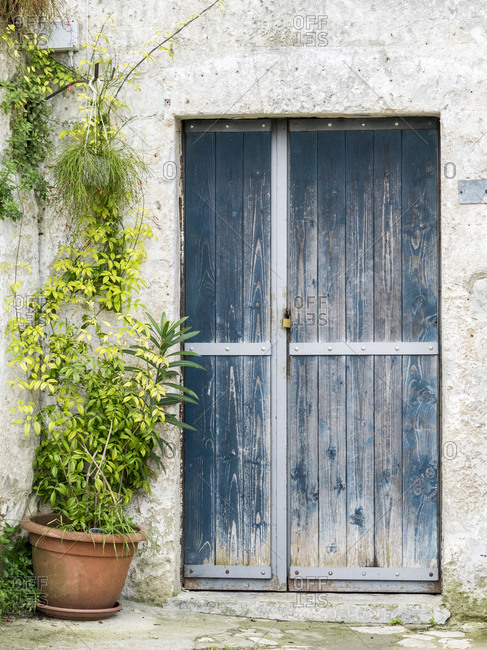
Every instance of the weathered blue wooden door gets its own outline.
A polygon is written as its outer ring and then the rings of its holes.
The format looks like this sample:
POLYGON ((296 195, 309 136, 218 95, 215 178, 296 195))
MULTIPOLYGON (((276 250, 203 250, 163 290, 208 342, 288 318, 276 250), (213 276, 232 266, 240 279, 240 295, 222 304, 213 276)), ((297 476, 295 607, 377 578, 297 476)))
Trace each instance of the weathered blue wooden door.
POLYGON ((185 311, 199 335, 190 346, 201 355, 206 372, 189 370, 185 381, 201 395, 199 405, 186 408, 186 421, 196 429, 185 434, 184 489, 185 583, 188 588, 396 591, 439 591, 438 472, 438 267, 437 198, 438 134, 434 119, 345 120, 192 121, 185 126, 185 311))
POLYGON ((202 355, 201 362, 207 371, 191 370, 186 373, 186 381, 200 396, 200 404, 186 408, 186 420, 196 429, 185 434, 185 575, 189 586, 279 588, 275 576, 275 538, 271 528, 271 459, 271 278, 270 249, 271 227, 271 121, 261 120, 235 123, 222 122, 210 123, 192 122, 187 124, 185 142, 185 264, 186 268, 185 309, 189 322, 200 333, 189 346, 202 355))

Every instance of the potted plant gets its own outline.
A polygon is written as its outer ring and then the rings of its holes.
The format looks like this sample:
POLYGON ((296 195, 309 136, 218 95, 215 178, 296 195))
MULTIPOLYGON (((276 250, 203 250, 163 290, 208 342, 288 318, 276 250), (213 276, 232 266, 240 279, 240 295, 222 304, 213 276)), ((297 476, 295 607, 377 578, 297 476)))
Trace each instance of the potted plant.
MULTIPOLYGON (((83 60, 85 68, 78 71, 76 84, 83 101, 80 120, 59 135, 69 144, 53 155, 54 190, 63 219, 70 214, 65 243, 54 258, 51 277, 28 301, 27 313, 11 319, 8 324, 10 363, 21 370, 12 384, 30 394, 30 401, 17 401, 26 436, 33 432, 40 437, 34 460, 34 491, 53 512, 24 518, 21 526, 30 532, 35 574, 43 579, 43 605, 37 606, 47 614, 64 618, 101 618, 117 611, 117 603, 136 546, 146 538, 146 531, 132 522, 127 509, 137 491, 150 491, 150 479, 163 464, 169 444, 163 435, 163 424, 185 426, 171 409, 185 401, 195 401, 196 395, 180 383, 181 367, 199 365, 179 356, 195 354, 179 351, 182 342, 194 335, 185 325, 185 318, 171 323, 163 313, 159 323, 149 316, 146 323, 136 317, 142 307, 135 296, 145 284, 140 268, 146 256, 144 241, 152 235, 142 197, 145 163, 125 141, 118 125, 128 123, 126 106, 117 97, 120 89, 139 66, 117 68, 98 41, 109 41, 100 31, 91 56, 83 60)), ((13 282, 11 300, 15 305, 21 282, 13 282)))
POLYGON ((123 337, 111 344, 109 334, 96 323, 84 321, 78 332, 73 324, 64 323, 60 333, 50 337, 45 358, 50 366, 42 382, 53 387, 51 401, 29 420, 41 437, 36 452, 34 486, 36 493, 51 506, 53 513, 26 517, 20 525, 30 533, 36 577, 44 577, 44 604, 37 607, 50 616, 86 619, 107 616, 121 608, 117 602, 125 581, 132 557, 140 541, 146 540, 146 532, 131 521, 125 510, 138 490, 150 491, 149 479, 162 464, 169 443, 161 436, 160 425, 168 423, 181 427, 185 426, 168 408, 183 401, 194 401, 196 396, 190 389, 178 383, 181 365, 200 367, 193 361, 180 359, 180 343, 195 334, 182 326, 185 319, 169 323, 164 313, 159 324, 149 316, 149 323, 143 326, 126 316, 123 337), (135 340, 131 347, 122 346, 128 334, 135 340), (95 326, 95 336, 87 337, 89 327, 95 326))

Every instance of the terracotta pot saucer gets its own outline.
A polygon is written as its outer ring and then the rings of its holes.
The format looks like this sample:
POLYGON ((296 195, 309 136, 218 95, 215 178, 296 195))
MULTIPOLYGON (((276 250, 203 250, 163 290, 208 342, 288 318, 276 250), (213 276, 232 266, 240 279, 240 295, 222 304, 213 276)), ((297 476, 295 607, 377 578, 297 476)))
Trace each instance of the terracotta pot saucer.
POLYGON ((122 609, 122 605, 117 601, 113 607, 104 609, 72 609, 38 604, 37 609, 39 612, 47 616, 61 619, 72 620, 80 620, 88 621, 106 619, 122 609))

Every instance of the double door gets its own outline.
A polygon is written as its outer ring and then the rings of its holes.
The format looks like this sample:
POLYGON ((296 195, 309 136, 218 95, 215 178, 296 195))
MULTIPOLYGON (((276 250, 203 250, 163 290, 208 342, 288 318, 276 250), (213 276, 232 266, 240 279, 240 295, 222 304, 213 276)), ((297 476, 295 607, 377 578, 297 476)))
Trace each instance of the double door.
POLYGON ((187 404, 184 449, 184 577, 186 588, 212 589, 435 592, 439 590, 438 411, 438 131, 435 119, 330 119, 189 121, 185 125, 184 310, 192 327, 200 332, 187 347, 200 354, 205 371, 188 369, 185 381, 199 396, 198 404, 187 404))

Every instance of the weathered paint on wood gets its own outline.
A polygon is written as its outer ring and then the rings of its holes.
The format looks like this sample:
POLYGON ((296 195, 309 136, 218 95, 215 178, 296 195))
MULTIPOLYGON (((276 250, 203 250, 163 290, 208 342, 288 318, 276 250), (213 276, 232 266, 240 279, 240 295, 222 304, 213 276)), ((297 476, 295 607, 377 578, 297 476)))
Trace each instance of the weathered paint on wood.
MULTIPOLYGON (((318 133, 318 163, 317 167, 318 215, 317 305, 318 341, 346 340, 345 327, 345 282, 346 270, 345 247, 346 237, 345 132, 318 133)), ((320 566, 347 566, 347 540, 346 479, 347 475, 346 406, 345 357, 322 357, 318 359, 319 463, 319 556, 320 566)))
POLYGON ((419 133, 412 131, 403 131, 402 156, 402 272, 403 296, 403 341, 436 341, 438 337, 437 319, 438 313, 438 303, 437 210, 438 197, 437 180, 438 156, 438 132, 432 130, 419 133))
POLYGON ((188 318, 188 325, 200 331, 196 340, 209 341, 214 340, 216 329, 215 301, 216 297, 215 270, 215 149, 215 133, 186 135, 186 157, 185 168, 186 176, 185 207, 185 235, 186 245, 185 263, 187 271, 185 278, 185 314, 188 318))
MULTIPOLYGON (((374 566, 374 537, 375 533, 374 494, 374 358, 348 356, 346 365, 347 383, 347 566, 374 566)), ((354 341, 373 340, 374 330, 373 286, 373 164, 374 160, 373 135, 371 131, 346 133, 346 146, 346 326, 347 340, 354 341)))
POLYGON ((397 356, 376 356, 375 361, 374 389, 375 447, 374 453, 375 477, 374 481, 375 521, 374 533, 375 543, 375 566, 386 567, 403 567, 402 537, 403 523, 402 421, 402 359, 397 356))
POLYGON ((216 564, 233 565, 243 565, 244 550, 243 545, 243 499, 244 495, 243 472, 244 417, 243 400, 243 359, 239 357, 226 357, 217 359, 216 393, 218 400, 216 407, 216 480, 217 490, 216 513, 216 564))
MULTIPOLYGON (((243 303, 243 132, 216 133, 215 211, 216 215, 216 342, 243 342, 244 308, 243 303)), ((243 371, 243 359, 238 357, 216 359, 216 392, 219 401, 216 407, 216 482, 217 488, 216 517, 216 564, 243 565, 244 550, 243 543, 243 498, 244 494, 243 473, 244 416, 243 401, 244 380, 243 371)))
POLYGON ((345 358, 338 357, 322 357, 318 360, 319 366, 319 390, 318 399, 319 421, 319 448, 318 452, 319 472, 319 566, 347 566, 347 449, 346 426, 346 373, 345 358))
MULTIPOLYGON (((317 376, 312 357, 292 356, 289 401, 291 460, 291 563, 298 566, 362 566, 433 567, 437 561, 437 419, 438 377, 436 357, 362 356, 322 357, 318 359, 317 405, 310 397, 317 376), (316 526, 316 499, 318 503, 318 533, 316 526), (318 554, 320 564, 312 564, 318 554)), ((310 342, 311 322, 317 325, 317 341, 437 341, 437 133, 423 130, 420 137, 412 131, 377 131, 290 134, 290 303, 297 297, 305 315, 293 313, 293 343, 310 342), (310 272, 317 265, 317 293, 310 272)))
MULTIPOLYGON (((248 133, 244 135, 243 172, 243 269, 244 341, 266 342, 270 340, 270 310, 271 306, 270 289, 272 270, 270 260, 270 133, 248 133)), ((270 358, 249 357, 244 360, 244 407, 243 480, 244 484, 243 531, 244 565, 265 565, 271 563, 270 514, 271 475, 270 386, 270 358)))
MULTIPOLYGON (((411 357, 403 360, 403 491, 404 524, 403 537, 404 563, 410 566, 437 566, 438 552, 438 365, 436 357, 411 357)), ((437 242, 437 176, 438 158, 437 131, 421 131, 421 138, 414 132, 404 132, 402 149, 403 179, 402 187, 403 209, 409 211, 403 217, 402 229, 403 307, 403 339, 409 341, 437 341, 438 264, 436 252, 437 242)))
POLYGON ((266 357, 249 357, 244 360, 244 371, 247 378, 244 384, 244 445, 243 449, 244 465, 243 472, 244 492, 243 515, 244 513, 243 530, 244 565, 269 565, 272 559, 270 533, 271 529, 270 512, 271 476, 270 447, 270 391, 270 359, 266 357))
POLYGON ((213 564, 215 559, 216 487, 215 422, 215 388, 214 357, 206 357, 199 360, 205 371, 188 368, 185 377, 186 384, 200 396, 198 405, 188 404, 185 410, 185 420, 194 430, 186 430, 185 435, 184 462, 184 496, 185 500, 184 517, 184 538, 185 560, 186 564, 213 564))
MULTIPOLYGON (((434 567, 438 561, 438 426, 438 359, 433 356, 354 356, 340 357, 291 357, 287 409, 289 422, 290 555, 293 566, 375 566, 434 567)), ((290 136, 289 259, 288 290, 293 322, 293 343, 323 341, 437 341, 437 133, 433 130, 342 131, 338 132, 293 132, 290 136)), ((202 341, 251 342, 270 340, 270 133, 188 134, 186 169, 186 310, 202 341)), ((208 357, 203 360, 209 371, 203 379, 191 370, 187 379, 203 397, 199 405, 187 408, 188 423, 197 423, 197 431, 186 433, 185 470, 185 563, 267 566, 272 560, 270 545, 270 357, 208 357)), ((416 588, 432 591, 430 583, 416 588)))
MULTIPOLYGON (((215 133, 202 134, 188 134, 186 138, 186 190, 185 194, 186 214, 186 265, 190 272, 186 274, 185 292, 186 302, 185 310, 189 324, 200 332, 197 338, 201 341, 214 339, 216 329, 215 300, 216 287, 215 282, 215 133)), ((186 562, 194 564, 213 563, 215 559, 216 482, 214 401, 215 389, 215 359, 209 357, 200 360, 206 371, 188 369, 185 375, 185 382, 201 397, 198 405, 188 405, 185 412, 186 421, 197 429, 186 431, 184 455, 185 468, 184 475, 185 503, 192 505, 184 511, 186 562)))
POLYGON ((420 357, 412 356, 403 360, 404 401, 403 406, 403 503, 404 522, 403 527, 403 561, 405 566, 418 567, 438 567, 438 443, 437 439, 438 371, 437 358, 426 356, 420 357))
MULTIPOLYGON (((374 363, 374 417, 375 511, 375 563, 379 567, 402 566, 402 437, 402 371, 401 358, 396 356, 376 356, 374 363)), ((374 336, 377 341, 402 341, 401 204, 401 132, 374 131, 374 336)))
MULTIPOLYGON (((318 420, 318 365, 316 357, 293 357, 291 361, 290 380, 288 386, 288 420, 290 447, 290 526, 291 564, 314 566, 319 557, 318 536, 319 531, 318 420)), ((317 133, 290 133, 290 197, 289 220, 289 292, 293 299, 291 316, 293 321, 291 336, 292 341, 314 341, 317 337, 316 307, 317 289, 317 133)))
MULTIPOLYGON (((185 254, 186 276, 186 310, 193 328, 201 331, 196 340, 204 342, 267 342, 270 338, 270 133, 232 132, 228 133, 186 134, 186 239, 185 254)), ((270 565, 270 363, 268 357, 202 357, 201 362, 210 372, 191 370, 186 374, 186 381, 200 396, 200 404, 187 406, 186 418, 197 430, 185 433, 185 564, 251 565, 270 565)))

